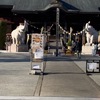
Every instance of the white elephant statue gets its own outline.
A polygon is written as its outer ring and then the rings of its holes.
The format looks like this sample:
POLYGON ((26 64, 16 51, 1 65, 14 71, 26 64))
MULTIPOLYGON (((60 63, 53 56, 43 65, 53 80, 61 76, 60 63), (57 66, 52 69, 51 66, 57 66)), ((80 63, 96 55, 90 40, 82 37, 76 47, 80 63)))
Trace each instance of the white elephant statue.
POLYGON ((92 44, 94 42, 98 42, 98 33, 90 24, 90 20, 88 23, 86 23, 85 27, 84 31, 85 29, 87 43, 92 44))
POLYGON ((24 44, 25 40, 25 31, 26 33, 28 26, 27 28, 28 25, 26 21, 25 20, 23 25, 23 23, 20 23, 18 27, 14 30, 11 32, 12 42, 14 44, 24 44))

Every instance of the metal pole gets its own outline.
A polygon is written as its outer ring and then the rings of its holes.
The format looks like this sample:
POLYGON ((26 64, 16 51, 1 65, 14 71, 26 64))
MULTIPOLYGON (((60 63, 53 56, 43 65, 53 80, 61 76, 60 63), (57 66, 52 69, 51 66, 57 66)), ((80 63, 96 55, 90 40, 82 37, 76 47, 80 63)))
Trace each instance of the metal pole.
POLYGON ((59 8, 56 8, 56 56, 58 56, 58 49, 60 48, 58 48, 59 36, 59 15, 60 11, 59 8))

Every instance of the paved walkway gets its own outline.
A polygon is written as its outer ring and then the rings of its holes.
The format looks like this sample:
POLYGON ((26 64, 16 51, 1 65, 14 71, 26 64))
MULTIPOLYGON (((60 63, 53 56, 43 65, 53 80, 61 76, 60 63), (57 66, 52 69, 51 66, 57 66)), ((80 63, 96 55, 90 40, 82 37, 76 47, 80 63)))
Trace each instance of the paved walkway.
POLYGON ((35 76, 29 75, 30 69, 31 68, 30 65, 29 54, 27 53, 0 53, 0 96, 33 96, 34 94, 34 93, 37 83, 39 76, 35 76))
POLYGON ((94 97, 92 98, 100 97, 100 88, 95 83, 95 82, 88 77, 85 72, 84 72, 72 61, 70 57, 60 57, 56 58, 56 57, 52 59, 51 60, 47 59, 45 71, 45 75, 43 77, 43 82, 42 84, 40 96, 51 96, 51 97, 53 96, 60 97, 58 96, 63 97, 88 97, 86 98, 94 97))
POLYGON ((29 75, 30 70, 30 66, 29 53, 0 53, 0 99, 7 98, 18 99, 18 100, 23 98, 29 100, 37 100, 41 98, 41 100, 50 100, 48 99, 57 100, 82 100, 95 100, 98 98, 100 98, 100 78, 99 74, 94 74, 90 76, 86 75, 85 70, 85 64, 86 59, 100 59, 100 57, 92 57, 88 55, 82 56, 82 58, 81 59, 77 59, 74 55, 74 57, 70 56, 65 57, 56 57, 50 56, 50 55, 46 57, 46 64, 45 68, 44 75, 29 75))

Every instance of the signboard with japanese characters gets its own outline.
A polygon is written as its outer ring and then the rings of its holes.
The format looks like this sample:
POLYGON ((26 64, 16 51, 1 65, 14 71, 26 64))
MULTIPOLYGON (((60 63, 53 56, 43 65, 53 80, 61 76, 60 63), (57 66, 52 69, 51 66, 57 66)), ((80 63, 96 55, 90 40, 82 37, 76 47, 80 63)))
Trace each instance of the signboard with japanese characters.
POLYGON ((34 33, 36 34, 32 34, 31 45, 32 52, 34 53, 34 57, 35 59, 39 59, 43 58, 44 48, 44 34, 40 34, 36 33, 38 34, 34 33))

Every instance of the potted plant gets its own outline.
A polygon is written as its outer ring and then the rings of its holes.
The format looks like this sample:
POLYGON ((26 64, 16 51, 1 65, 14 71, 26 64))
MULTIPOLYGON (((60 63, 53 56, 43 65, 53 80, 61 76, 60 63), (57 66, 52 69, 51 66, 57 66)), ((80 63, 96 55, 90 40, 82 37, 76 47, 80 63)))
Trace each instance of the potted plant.
POLYGON ((69 39, 67 45, 69 50, 71 50, 72 46, 72 41, 70 40, 69 39))

